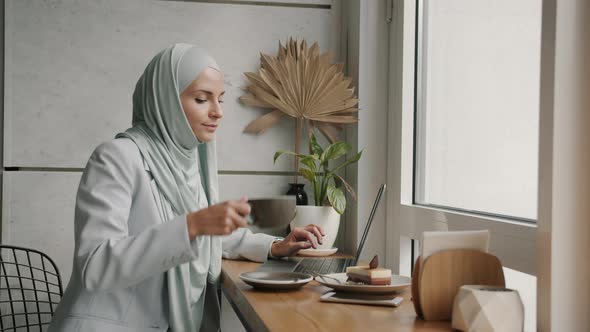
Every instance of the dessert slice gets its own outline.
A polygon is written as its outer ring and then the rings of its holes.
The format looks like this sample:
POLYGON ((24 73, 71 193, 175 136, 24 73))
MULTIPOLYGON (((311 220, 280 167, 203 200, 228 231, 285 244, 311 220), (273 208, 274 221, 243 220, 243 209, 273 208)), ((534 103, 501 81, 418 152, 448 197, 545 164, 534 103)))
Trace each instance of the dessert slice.
POLYGON ((378 258, 376 254, 371 261, 370 266, 355 266, 347 267, 346 274, 349 280, 356 282, 361 282, 370 285, 389 285, 391 282, 391 270, 383 268, 378 268, 378 258))

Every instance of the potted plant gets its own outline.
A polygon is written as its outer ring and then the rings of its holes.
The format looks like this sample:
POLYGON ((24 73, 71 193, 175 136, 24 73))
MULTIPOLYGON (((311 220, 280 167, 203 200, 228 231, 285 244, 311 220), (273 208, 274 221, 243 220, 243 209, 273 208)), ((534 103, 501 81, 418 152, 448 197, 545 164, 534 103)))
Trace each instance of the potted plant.
MULTIPOLYGON (((249 82, 245 94, 240 97, 241 102, 249 106, 265 108, 268 112, 250 122, 243 131, 255 135, 261 134, 274 125, 283 117, 290 117, 295 119, 294 170, 298 170, 300 164, 297 156, 300 152, 301 139, 306 127, 308 132, 317 130, 332 143, 336 142, 339 132, 344 124, 352 124, 357 122, 358 101, 354 93, 353 80, 344 75, 342 64, 331 62, 331 52, 321 53, 317 42, 308 48, 307 41, 290 38, 284 45, 280 42, 277 56, 260 54, 260 67, 257 72, 246 72, 245 75, 249 82)), ((302 183, 298 183, 298 172, 296 172, 288 194, 302 194, 297 196, 297 204, 307 205, 302 183)))
POLYGON ((349 192, 352 198, 357 199, 354 190, 337 172, 347 166, 358 161, 361 157, 362 151, 358 152, 352 158, 333 166, 334 161, 343 157, 351 150, 351 146, 345 142, 337 141, 329 145, 324 149, 317 141, 313 133, 311 133, 309 143, 309 154, 301 154, 290 151, 280 150, 275 153, 274 162, 283 154, 291 155, 299 159, 299 173, 311 183, 314 195, 314 206, 296 206, 297 213, 290 225, 297 227, 301 227, 311 223, 316 224, 323 228, 326 234, 320 248, 331 248, 335 241, 339 226, 340 217, 346 207, 346 198, 342 186, 349 192))

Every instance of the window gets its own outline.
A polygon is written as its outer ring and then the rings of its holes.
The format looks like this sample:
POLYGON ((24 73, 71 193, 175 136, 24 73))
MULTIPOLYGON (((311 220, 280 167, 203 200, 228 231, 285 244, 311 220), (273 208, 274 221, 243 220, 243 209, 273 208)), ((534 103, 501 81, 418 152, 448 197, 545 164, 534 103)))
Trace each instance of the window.
POLYGON ((537 199, 541 21, 541 0, 398 0, 394 6, 398 11, 391 28, 390 97, 388 177, 389 184, 387 221, 398 221, 388 228, 388 237, 396 242, 389 245, 391 257, 397 255, 401 273, 409 273, 411 239, 419 239, 422 231, 488 229, 491 233, 490 251, 497 256, 505 267, 507 283, 523 292, 527 317, 526 331, 534 330, 535 316, 535 280, 537 199), (397 187, 399 192, 391 193, 397 187))
POLYGON ((411 239, 419 239, 422 231, 486 229, 491 231, 490 251, 499 257, 505 266, 529 274, 535 274, 536 228, 534 221, 536 216, 537 139, 539 103, 539 47, 541 11, 540 0, 524 0, 517 5, 507 0, 400 0, 397 15, 392 26, 392 49, 400 50, 391 54, 390 98, 389 137, 388 178, 390 183, 388 220, 399 220, 398 224, 390 228, 392 237, 401 235, 411 239), (501 55, 508 52, 516 53, 518 48, 526 55, 501 55), (399 195, 391 195, 391 188, 399 189, 399 195), (497 50, 498 54, 490 58, 491 50, 497 50), (460 168, 461 173, 443 167, 460 168), (432 41, 435 36, 445 42, 432 41), (525 24, 523 16, 530 17, 525 24), (512 199, 504 200, 508 194, 512 199))
POLYGON ((541 2, 537 0, 457 0, 429 1, 418 1, 417 22, 416 93, 415 172, 414 201, 420 204, 534 222, 537 214, 537 180, 541 14, 541 2))

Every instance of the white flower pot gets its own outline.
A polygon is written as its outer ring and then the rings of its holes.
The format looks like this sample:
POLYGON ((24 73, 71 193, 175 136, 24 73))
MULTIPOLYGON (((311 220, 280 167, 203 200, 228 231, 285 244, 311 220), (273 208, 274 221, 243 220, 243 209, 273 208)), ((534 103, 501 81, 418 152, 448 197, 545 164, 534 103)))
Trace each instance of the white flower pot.
POLYGON ((318 247, 322 249, 328 249, 333 247, 338 232, 341 215, 336 212, 331 206, 296 206, 296 217, 290 222, 291 228, 300 227, 302 228, 310 224, 314 224, 319 226, 324 230, 325 234, 322 245, 318 247))

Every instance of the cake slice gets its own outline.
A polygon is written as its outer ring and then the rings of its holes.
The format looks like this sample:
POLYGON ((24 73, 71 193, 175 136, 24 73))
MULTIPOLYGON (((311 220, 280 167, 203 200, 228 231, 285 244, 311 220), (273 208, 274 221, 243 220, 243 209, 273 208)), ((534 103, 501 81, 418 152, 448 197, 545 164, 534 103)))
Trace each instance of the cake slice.
POLYGON ((391 282, 391 269, 379 268, 378 265, 378 259, 376 254, 369 266, 355 266, 347 267, 346 274, 349 280, 356 282, 361 282, 370 285, 389 285, 391 282))

